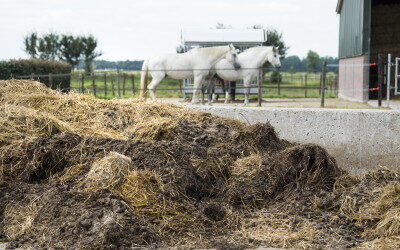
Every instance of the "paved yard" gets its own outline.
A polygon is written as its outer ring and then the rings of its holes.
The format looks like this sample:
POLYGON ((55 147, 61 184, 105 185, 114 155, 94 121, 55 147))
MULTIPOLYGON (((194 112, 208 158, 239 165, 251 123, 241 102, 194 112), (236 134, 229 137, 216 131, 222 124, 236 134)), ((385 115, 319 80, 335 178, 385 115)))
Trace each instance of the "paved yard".
MULTIPOLYGON (((276 98, 268 99, 264 98, 262 105, 264 107, 270 107, 293 108, 319 108, 321 100, 318 98, 276 98)), ((336 98, 329 98, 325 100, 325 108, 351 109, 372 109, 377 108, 370 105, 363 103, 358 102, 354 102, 336 98)), ((190 101, 184 101, 183 99, 175 98, 162 98, 158 101, 173 103, 179 105, 190 105, 190 101)), ((239 99, 234 102, 232 102, 225 104, 223 100, 213 103, 213 105, 224 105, 240 107, 244 106, 243 99, 239 99)), ((258 103, 257 104, 257 100, 251 100, 250 107, 256 107, 258 103)), ((400 101, 398 101, 399 107, 400 110, 400 101)))

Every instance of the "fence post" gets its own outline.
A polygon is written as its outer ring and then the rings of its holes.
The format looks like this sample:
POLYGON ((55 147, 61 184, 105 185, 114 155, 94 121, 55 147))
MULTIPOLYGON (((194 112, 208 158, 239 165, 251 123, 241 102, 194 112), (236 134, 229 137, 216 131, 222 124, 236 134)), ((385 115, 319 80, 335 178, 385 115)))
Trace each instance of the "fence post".
POLYGON ((383 54, 378 54, 378 106, 381 107, 382 105, 382 93, 384 77, 384 71, 383 58, 383 54))
POLYGON ((48 76, 49 80, 49 87, 52 88, 53 88, 53 80, 52 75, 50 72, 48 76))
POLYGON ((338 92, 338 78, 336 75, 334 79, 335 79, 335 93, 337 96, 338 92))
POLYGON ((305 76, 305 97, 307 97, 307 73, 305 76))
POLYGON ((319 95, 321 95, 322 83, 322 74, 320 75, 319 88, 319 95))
POLYGON ((391 64, 392 56, 389 52, 388 56, 387 71, 387 108, 391 107, 390 106, 390 94, 391 78, 391 66, 392 66, 391 64))
POLYGON ((326 73, 326 61, 324 61, 323 63, 322 76, 321 74, 322 81, 321 98, 321 107, 324 107, 325 97, 325 89, 326 73))
POLYGON ((104 73, 104 83, 105 97, 107 97, 107 75, 106 74, 108 73, 104 73))
POLYGON ((127 74, 123 73, 123 95, 125 95, 125 89, 126 79, 126 75, 127 74))
POLYGON ((258 106, 261 107, 262 103, 262 87, 261 89, 262 81, 262 66, 259 70, 258 83, 258 106))
POLYGON ((135 94, 135 88, 134 81, 135 77, 133 73, 131 76, 132 88, 132 92, 134 96, 135 94))
POLYGON ((278 75, 278 94, 279 96, 281 91, 280 86, 280 81, 281 83, 280 78, 278 75))
POLYGON ((92 86, 94 95, 96 98, 96 91, 95 80, 94 73, 91 74, 92 78, 92 86))
POLYGON ((120 87, 120 76, 119 69, 117 69, 117 89, 118 93, 117 91, 118 95, 118 98, 121 98, 120 87))
POLYGON ((30 80, 34 80, 34 73, 31 73, 30 78, 30 80))
POLYGON ((182 93, 182 80, 179 80, 179 85, 181 95, 182 93))
POLYGON ((111 72, 110 76, 111 84, 112 92, 113 96, 115 96, 114 85, 113 79, 113 75, 111 72))
POLYGON ((82 73, 81 78, 81 83, 82 93, 84 93, 84 85, 85 77, 84 73, 82 73))

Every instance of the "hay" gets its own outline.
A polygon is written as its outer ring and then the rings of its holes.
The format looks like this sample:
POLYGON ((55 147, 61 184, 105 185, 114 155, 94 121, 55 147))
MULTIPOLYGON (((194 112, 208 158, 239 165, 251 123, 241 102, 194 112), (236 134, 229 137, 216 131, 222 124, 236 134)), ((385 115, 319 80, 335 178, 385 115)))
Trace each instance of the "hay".
POLYGON ((399 192, 400 175, 394 171, 383 169, 371 172, 360 178, 352 176, 339 169, 334 159, 322 148, 313 144, 300 145, 281 140, 270 124, 257 124, 249 126, 236 120, 216 117, 172 105, 135 99, 106 101, 75 93, 65 94, 47 88, 40 82, 13 80, 0 82, 0 240, 11 240, 10 247, 59 248, 121 248, 136 247, 231 248, 280 247, 303 248, 391 247, 399 246, 400 205, 399 192), (2 238, 5 232, 9 239, 2 238))
POLYGON ((8 204, 4 211, 4 231, 6 235, 9 239, 14 239, 19 236, 27 232, 31 229, 34 220, 39 210, 36 202, 30 202, 32 203, 22 205, 18 204, 8 204))
POLYGON ((92 191, 97 191, 103 189, 112 189, 116 188, 121 185, 123 181, 125 176, 129 174, 132 169, 132 161, 130 158, 120 154, 116 152, 109 152, 109 154, 101 159, 93 163, 93 164, 86 176, 83 182, 86 189, 92 191))

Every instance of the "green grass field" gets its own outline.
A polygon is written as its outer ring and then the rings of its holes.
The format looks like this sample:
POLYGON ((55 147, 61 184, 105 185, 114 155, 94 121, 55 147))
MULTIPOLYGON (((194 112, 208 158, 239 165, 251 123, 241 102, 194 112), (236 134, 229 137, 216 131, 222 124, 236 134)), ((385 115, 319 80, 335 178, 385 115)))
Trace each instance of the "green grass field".
MULTIPOLYGON (((263 75, 263 98, 305 98, 305 75, 307 75, 307 87, 319 89, 307 89, 307 98, 316 98, 320 96, 319 92, 320 80, 320 73, 315 74, 305 73, 298 73, 292 74, 285 72, 281 72, 282 76, 282 80, 280 84, 281 89, 278 92, 278 84, 270 81, 271 72, 263 75), (285 87, 302 87, 299 89, 285 89, 285 87)), ((106 99, 118 97, 117 85, 116 70, 99 70, 95 72, 95 83, 96 97, 106 99), (104 75, 106 72, 107 82, 105 85, 104 75), (111 82, 111 76, 113 79, 113 85, 111 82), (105 91, 107 89, 107 96, 105 91)), ((140 85, 140 71, 120 71, 120 94, 122 98, 138 97, 140 85), (125 93, 123 93, 124 78, 122 74, 126 74, 125 83, 125 93), (134 78, 134 92, 132 81, 132 75, 134 78)), ((162 98, 184 98, 180 90, 180 81, 166 77, 160 84, 157 89, 156 96, 162 98)), ((71 88, 77 92, 82 92, 82 71, 77 70, 71 78, 71 88)), ((334 85, 333 85, 335 73, 328 73, 327 76, 326 88, 329 90, 325 93, 327 98, 334 98, 338 96, 334 92, 334 85)), ((84 93, 90 94, 94 94, 93 87, 93 81, 91 75, 86 75, 84 79, 84 93)), ((149 76, 148 83, 152 78, 149 76)), ((242 98, 242 96, 237 97, 242 98)))

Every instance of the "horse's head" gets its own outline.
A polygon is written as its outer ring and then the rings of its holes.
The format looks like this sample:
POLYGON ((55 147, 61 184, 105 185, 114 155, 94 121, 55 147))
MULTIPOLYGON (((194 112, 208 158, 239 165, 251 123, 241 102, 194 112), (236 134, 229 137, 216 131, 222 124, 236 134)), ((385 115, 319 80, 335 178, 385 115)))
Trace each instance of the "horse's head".
POLYGON ((237 70, 241 67, 237 60, 237 52, 235 48, 231 43, 229 46, 229 49, 225 56, 225 59, 230 63, 234 65, 235 70, 237 70))
POLYGON ((279 48, 277 47, 272 47, 272 52, 270 52, 267 54, 267 58, 270 63, 276 68, 280 68, 281 67, 281 63, 279 57, 279 48))

